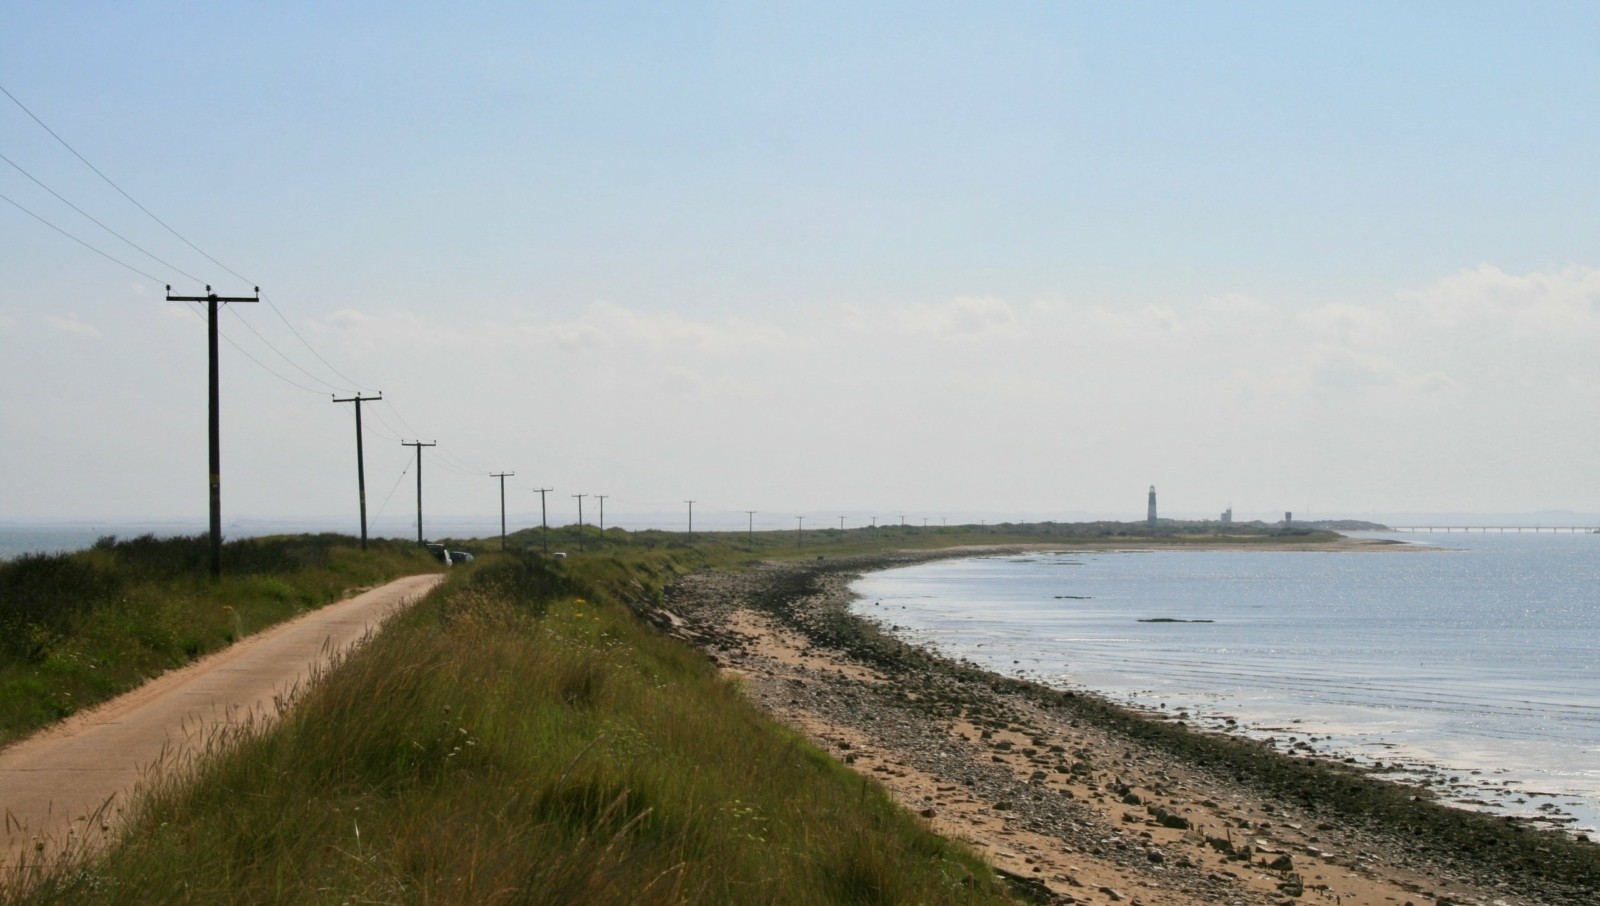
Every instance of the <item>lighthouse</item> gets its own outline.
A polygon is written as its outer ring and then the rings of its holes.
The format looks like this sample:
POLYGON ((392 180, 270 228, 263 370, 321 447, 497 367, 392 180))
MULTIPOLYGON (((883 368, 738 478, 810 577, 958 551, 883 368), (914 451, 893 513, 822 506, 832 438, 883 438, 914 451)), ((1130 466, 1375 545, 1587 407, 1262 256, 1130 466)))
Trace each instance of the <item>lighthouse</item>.
POLYGON ((1148 495, 1147 518, 1147 525, 1152 528, 1156 526, 1157 520, 1157 509, 1156 490, 1154 485, 1150 485, 1148 495))

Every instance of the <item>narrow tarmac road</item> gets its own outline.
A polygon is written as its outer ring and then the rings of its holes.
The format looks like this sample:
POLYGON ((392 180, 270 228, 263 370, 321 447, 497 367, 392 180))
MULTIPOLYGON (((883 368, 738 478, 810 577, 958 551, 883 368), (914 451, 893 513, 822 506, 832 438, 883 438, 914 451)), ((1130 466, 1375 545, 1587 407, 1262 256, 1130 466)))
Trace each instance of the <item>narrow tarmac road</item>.
POLYGON ((4 868, 16 869, 20 858, 33 862, 58 852, 61 841, 102 837, 102 826, 111 826, 136 785, 157 762, 178 763, 200 751, 214 730, 249 719, 276 716, 276 700, 303 684, 336 654, 354 645, 391 614, 417 600, 445 578, 442 573, 406 577, 281 624, 180 669, 163 674, 143 686, 0 751, 0 818, 3 822, 4 868))

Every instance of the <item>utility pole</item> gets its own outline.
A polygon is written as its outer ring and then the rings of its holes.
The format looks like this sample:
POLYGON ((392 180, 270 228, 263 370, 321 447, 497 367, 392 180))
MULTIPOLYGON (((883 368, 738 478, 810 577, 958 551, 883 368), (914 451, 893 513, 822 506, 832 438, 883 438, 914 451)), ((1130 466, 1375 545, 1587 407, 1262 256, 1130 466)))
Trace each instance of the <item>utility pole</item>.
POLYGON ((354 397, 342 399, 334 397, 333 402, 338 403, 354 402, 356 439, 358 466, 358 490, 360 513, 361 539, 362 550, 367 550, 368 536, 366 501, 364 482, 364 467, 363 436, 361 414, 361 402, 366 401, 376 401, 382 399, 381 391, 376 397, 362 397, 358 391, 354 397))
POLYGON ((750 550, 754 551, 753 536, 753 516, 756 511, 746 511, 748 519, 748 526, 747 530, 748 534, 748 545, 750 550))
POLYGON ((875 542, 877 538, 876 521, 876 515, 871 518, 871 524, 872 540, 875 542))
POLYGON ((685 501, 688 505, 688 540, 692 545, 693 539, 693 525, 692 521, 693 507, 694 500, 685 501))
POLYGON ((436 442, 407 442, 401 441, 402 446, 411 446, 416 448, 417 466, 417 538, 419 545, 424 544, 422 506, 422 461, 421 452, 422 448, 436 446, 436 442))
POLYGON ((582 510, 582 500, 588 494, 574 494, 569 496, 577 498, 579 519, 578 524, 578 533, 580 552, 584 552, 584 543, 583 530, 584 524, 582 510))
POLYGON ((173 296, 168 284, 166 301, 206 302, 208 310, 209 398, 209 491, 210 517, 210 572, 213 579, 221 576, 221 507, 220 484, 220 422, 218 344, 218 305, 232 302, 254 303, 259 301, 259 287, 255 287, 255 297, 223 297, 211 292, 211 286, 206 285, 206 296, 173 296))
POLYGON ((541 536, 543 552, 548 555, 548 531, 546 509, 546 493, 553 490, 553 488, 536 488, 534 490, 541 494, 541 536))
POLYGON ((500 479, 501 522, 502 531, 501 535, 502 543, 502 551, 506 550, 506 528, 505 505, 505 477, 515 476, 515 472, 510 472, 506 473, 492 473, 489 477, 495 477, 500 479))
POLYGON ((844 522, 845 524, 845 516, 841 515, 839 518, 840 522, 840 527, 842 533, 845 527, 844 522))
POLYGON ((600 495, 596 495, 599 501, 599 529, 602 542, 604 541, 604 501, 609 495, 600 495))
POLYGON ((797 526, 797 549, 803 548, 803 516, 797 516, 798 523, 797 526))

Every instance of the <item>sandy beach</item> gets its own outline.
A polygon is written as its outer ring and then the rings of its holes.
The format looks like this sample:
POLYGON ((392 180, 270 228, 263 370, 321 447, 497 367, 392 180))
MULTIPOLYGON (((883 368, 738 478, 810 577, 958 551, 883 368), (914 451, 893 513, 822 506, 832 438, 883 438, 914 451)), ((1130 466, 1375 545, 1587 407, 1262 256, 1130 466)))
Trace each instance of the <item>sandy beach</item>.
MULTIPOLYGON (((968 843, 1041 903, 1171 906, 1306 902, 1358 906, 1449 904, 1534 906, 1596 902, 1582 864, 1578 874, 1519 869, 1441 840, 1448 835, 1349 817, 1333 801, 1354 775, 1332 764, 1324 786, 1293 788, 1275 779, 1284 762, 1304 760, 1277 753, 1248 754, 1264 766, 1258 772, 1170 742, 1187 735, 1154 716, 1137 717, 1090 696, 1059 693, 945 660, 887 638, 847 613, 850 580, 862 572, 964 552, 943 551, 794 564, 764 564, 736 573, 703 573, 682 579, 653 619, 706 651, 760 706, 890 792, 942 834, 968 843)), ((1600 860, 1600 847, 1564 842, 1551 860, 1600 860)), ((1464 816, 1466 849, 1499 845, 1497 839, 1478 841, 1475 820, 1464 816)), ((1383 550, 1395 547, 1350 538, 1337 549, 1383 550)))

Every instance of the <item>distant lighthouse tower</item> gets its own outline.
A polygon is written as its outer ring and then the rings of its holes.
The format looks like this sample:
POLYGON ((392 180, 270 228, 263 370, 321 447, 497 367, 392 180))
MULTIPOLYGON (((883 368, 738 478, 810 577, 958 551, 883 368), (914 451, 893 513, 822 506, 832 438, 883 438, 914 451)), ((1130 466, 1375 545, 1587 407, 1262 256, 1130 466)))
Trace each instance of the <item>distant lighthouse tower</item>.
POLYGON ((1156 490, 1153 484, 1151 485, 1148 492, 1147 523, 1148 527, 1155 527, 1157 523, 1157 505, 1156 490))

